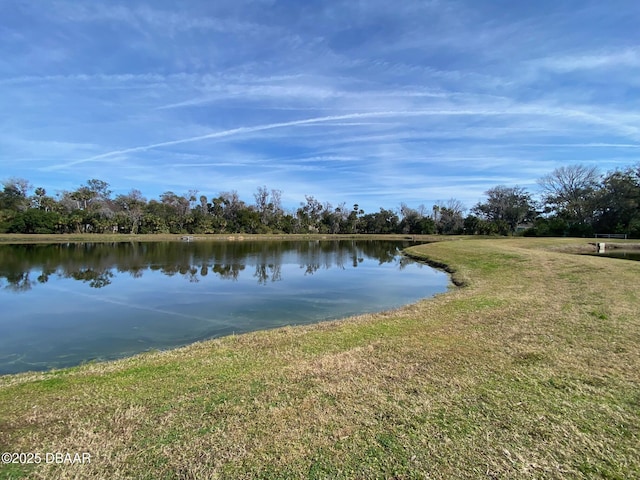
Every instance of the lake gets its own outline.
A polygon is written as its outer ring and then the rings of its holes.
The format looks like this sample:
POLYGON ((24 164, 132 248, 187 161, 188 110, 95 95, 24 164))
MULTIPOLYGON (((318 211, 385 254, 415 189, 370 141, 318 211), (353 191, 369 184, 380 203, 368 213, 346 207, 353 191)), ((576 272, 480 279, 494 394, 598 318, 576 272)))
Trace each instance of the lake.
POLYGON ((400 251, 411 243, 384 241, 233 241, 84 243, 16 245, 0 245, 0 303, 1 307, 0 374, 73 366, 89 361, 115 359, 154 349, 167 349, 210 338, 289 325, 307 324, 362 313, 388 310, 447 290, 450 281, 446 274, 402 255, 400 251))

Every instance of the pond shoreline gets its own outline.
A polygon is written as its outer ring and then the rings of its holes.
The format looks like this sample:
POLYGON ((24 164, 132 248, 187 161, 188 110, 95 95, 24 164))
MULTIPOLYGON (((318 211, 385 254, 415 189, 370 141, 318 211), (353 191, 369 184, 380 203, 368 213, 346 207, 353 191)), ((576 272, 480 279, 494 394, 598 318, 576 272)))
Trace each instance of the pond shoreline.
POLYGON ((616 242, 593 242, 591 244, 595 250, 599 244, 605 244, 605 250, 622 250, 635 251, 640 250, 640 243, 626 243, 616 242))
POLYGON ((257 240, 213 242, 77 242, 0 245, 0 288, 0 301, 5 307, 5 314, 0 323, 5 335, 0 340, 0 374, 66 368, 89 361, 108 361, 150 350, 167 350, 202 340, 290 325, 303 325, 396 308, 444 292, 450 285, 450 278, 423 261, 402 254, 401 249, 416 242, 357 238, 278 241, 257 240), (47 330, 46 339, 28 332, 47 330))
POLYGON ((196 234, 192 235, 178 234, 142 234, 136 235, 120 234, 0 234, 0 244, 25 243, 67 243, 86 242, 102 243, 125 242, 156 242, 167 241, 182 242, 184 237, 188 236, 193 241, 199 242, 206 241, 266 241, 273 240, 277 241, 326 240, 399 240, 421 242, 427 242, 440 241, 452 238, 465 238, 459 236, 453 237, 434 235, 377 234, 196 234))

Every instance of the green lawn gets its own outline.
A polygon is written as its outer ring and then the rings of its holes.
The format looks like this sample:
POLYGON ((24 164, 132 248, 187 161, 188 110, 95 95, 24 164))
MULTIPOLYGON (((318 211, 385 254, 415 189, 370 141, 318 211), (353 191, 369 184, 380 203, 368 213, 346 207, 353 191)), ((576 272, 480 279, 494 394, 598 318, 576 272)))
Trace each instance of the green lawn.
POLYGON ((412 247, 409 253, 449 267, 460 288, 394 311, 309 326, 282 329, 223 338, 167 352, 147 354, 115 362, 91 364, 69 370, 0 377, 0 451, 13 452, 90 453, 90 464, 1 465, 0 478, 132 478, 165 479, 218 478, 531 478, 640 479, 640 262, 575 255, 568 252, 589 249, 586 239, 508 239, 461 239, 412 247))

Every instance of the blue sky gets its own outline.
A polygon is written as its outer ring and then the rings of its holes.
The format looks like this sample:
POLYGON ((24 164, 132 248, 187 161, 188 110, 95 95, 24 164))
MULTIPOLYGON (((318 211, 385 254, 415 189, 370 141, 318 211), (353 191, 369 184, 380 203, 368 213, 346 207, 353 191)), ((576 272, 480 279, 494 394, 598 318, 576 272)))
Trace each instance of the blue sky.
POLYGON ((258 186, 282 190, 284 206, 294 209, 309 194, 324 202, 358 204, 368 212, 398 207, 401 201, 415 207, 455 198, 472 208, 495 185, 521 186, 535 193, 537 179, 559 166, 576 163, 598 166, 603 172, 638 163, 640 156, 640 7, 639 1, 401 0, 288 1, 266 0, 105 1, 53 0, 0 0, 0 179, 22 177, 52 193, 75 189, 91 177, 107 181, 116 194, 138 187, 149 200, 168 190, 183 194, 192 188, 209 197, 233 189, 250 204, 258 186))

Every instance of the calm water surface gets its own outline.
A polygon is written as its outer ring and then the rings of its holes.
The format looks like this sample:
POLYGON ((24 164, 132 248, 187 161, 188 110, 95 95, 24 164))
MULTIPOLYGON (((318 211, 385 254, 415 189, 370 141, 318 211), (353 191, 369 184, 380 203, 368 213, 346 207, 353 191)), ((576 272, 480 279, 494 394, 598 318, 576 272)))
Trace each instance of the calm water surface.
POLYGON ((640 251, 636 250, 614 250, 609 252, 601 253, 594 253, 589 255, 613 258, 629 260, 636 261, 640 261, 640 251))
POLYGON ((165 349, 219 336, 287 325, 304 324, 393 308, 445 291, 450 283, 446 274, 402 256, 399 251, 409 243, 370 241, 306 241, 302 242, 87 243, 44 245, 0 245, 0 374, 71 366, 94 360, 114 359, 153 349, 165 349))

